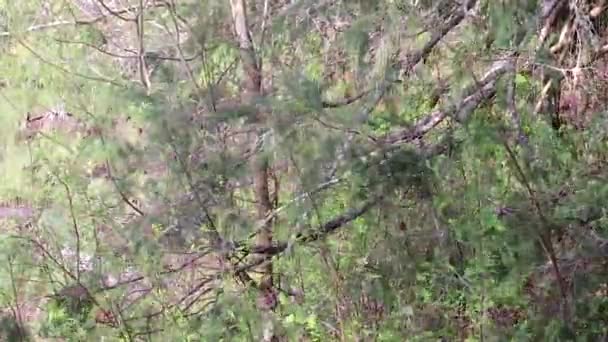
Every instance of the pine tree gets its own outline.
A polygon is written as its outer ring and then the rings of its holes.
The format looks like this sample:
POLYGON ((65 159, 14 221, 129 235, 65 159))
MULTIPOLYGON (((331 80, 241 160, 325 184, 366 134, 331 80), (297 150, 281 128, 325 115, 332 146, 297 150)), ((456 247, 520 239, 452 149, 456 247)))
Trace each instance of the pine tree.
POLYGON ((605 340, 606 244, 605 203, 605 1, 506 2, 483 0, 451 1, 278 1, 258 0, 204 1, 47 1, 0 3, 0 137, 3 141, 0 162, 0 217, 2 221, 2 336, 19 340, 59 337, 69 340, 121 339, 130 340, 333 340, 520 339, 567 340, 576 336, 592 340, 605 340))

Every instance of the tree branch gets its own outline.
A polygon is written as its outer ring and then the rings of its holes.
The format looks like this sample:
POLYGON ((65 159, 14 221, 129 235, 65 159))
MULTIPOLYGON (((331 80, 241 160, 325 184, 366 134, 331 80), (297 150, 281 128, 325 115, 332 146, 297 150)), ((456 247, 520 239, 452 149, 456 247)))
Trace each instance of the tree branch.
MULTIPOLYGON (((465 17, 466 11, 461 7, 459 7, 460 10, 443 26, 441 30, 435 32, 431 38, 422 48, 415 52, 407 54, 406 57, 395 62, 394 66, 402 70, 405 75, 409 75, 411 71, 418 63, 429 55, 440 41, 459 24, 460 24, 465 17)), ((351 97, 336 101, 329 101, 323 100, 322 103, 323 108, 335 108, 351 104, 357 101, 372 92, 376 87, 367 89, 356 95, 351 97)), ((388 88, 388 85, 384 85, 379 88, 374 102, 377 103, 381 99, 388 88)), ((469 8, 473 6, 476 1, 472 1, 469 8)), ((369 113, 364 116, 370 115, 369 113)))
POLYGON ((462 98, 456 105, 452 105, 445 109, 431 112, 430 114, 420 119, 410 128, 403 129, 389 134, 383 139, 377 139, 386 144, 392 145, 411 142, 422 137, 448 117, 452 117, 460 122, 466 120, 482 101, 488 98, 494 93, 497 81, 500 76, 513 69, 514 65, 510 59, 503 59, 492 64, 492 65, 480 81, 466 88, 462 98))
MULTIPOLYGON (((131 6, 126 8, 102 15, 89 19, 61 20, 43 24, 33 25, 26 29, 25 32, 32 32, 41 31, 54 28, 65 26, 70 26, 91 25, 99 22, 110 16, 114 16, 130 12, 139 7, 140 6, 131 6)), ((15 35, 15 32, 5 31, 0 33, 0 37, 6 37, 10 36, 15 35)), ((161 3, 154 3, 147 6, 146 8, 155 7, 161 7, 165 5, 161 3)))
POLYGON ((269 255, 273 256, 282 253, 290 246, 295 243, 307 243, 319 240, 358 218, 369 211, 373 207, 378 204, 381 198, 376 198, 367 201, 362 205, 358 207, 350 209, 344 213, 326 222, 315 232, 307 234, 300 233, 291 242, 284 241, 278 242, 268 246, 260 245, 256 245, 249 248, 243 248, 248 253, 255 253, 269 255))

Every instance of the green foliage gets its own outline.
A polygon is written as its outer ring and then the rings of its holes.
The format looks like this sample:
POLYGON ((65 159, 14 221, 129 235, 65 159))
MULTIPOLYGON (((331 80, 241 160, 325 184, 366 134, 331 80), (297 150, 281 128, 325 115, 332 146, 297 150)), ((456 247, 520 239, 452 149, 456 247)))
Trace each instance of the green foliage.
MULTIPOLYGON (((600 111, 584 128, 555 130, 534 107, 545 84, 519 64, 556 64, 551 54, 525 52, 537 43, 536 3, 482 1, 410 70, 408 60, 463 9, 451 1, 360 1, 331 6, 313 1, 290 4, 246 2, 256 62, 262 66, 262 95, 245 104, 245 51, 237 49, 230 2, 188 1, 144 10, 143 56, 133 20, 110 15, 98 21, 73 25, 68 22, 85 15, 60 1, 19 4, 5 0, 0 6, 0 104, 0 213, 2 217, 0 299, 3 312, 0 329, 14 339, 22 318, 34 336, 69 340, 261 341, 269 323, 287 340, 329 341, 336 340, 418 341, 437 340, 600 340, 606 337, 606 237, 608 233, 606 170, 607 115, 600 111), (479 93, 464 92, 477 84, 490 63, 518 51, 518 72, 497 79, 493 94, 477 104, 471 115, 458 121, 449 113, 426 133, 426 120, 443 110, 467 108, 479 93), (272 313, 261 309, 260 301, 270 295, 248 283, 244 274, 257 279, 256 256, 249 253, 262 227, 272 226, 274 283, 278 304, 272 313), (30 140, 14 138, 37 116, 64 109, 80 124, 74 131, 49 128, 30 140), (275 217, 260 218, 259 174, 251 166, 254 159, 268 161, 268 195, 275 217), (75 283, 76 279, 93 292, 96 301, 57 296, 43 302, 59 283, 75 283), (550 252, 570 289, 570 323, 560 319, 562 296, 550 252), (149 75, 151 87, 146 90, 138 70, 140 57, 158 67, 149 75), (98 310, 111 308, 115 325, 96 322, 98 310), (521 129, 528 142, 518 144, 511 133, 521 129), (373 208, 352 217, 347 216, 370 202, 373 208), (513 97, 509 99, 509 81, 516 83, 513 97), (553 252, 541 240, 549 235, 553 252), (390 142, 402 132, 405 141, 390 142)), ((134 19, 138 11, 124 11, 118 14, 134 19)), ((560 65, 544 71, 560 74, 560 65)))
POLYGON ((50 338, 68 338, 68 340, 79 341, 86 338, 90 331, 92 325, 87 323, 89 320, 90 304, 82 308, 76 307, 72 308, 70 304, 53 302, 45 310, 47 316, 46 321, 41 325, 40 336, 50 338), (87 330, 87 325, 91 326, 87 330))

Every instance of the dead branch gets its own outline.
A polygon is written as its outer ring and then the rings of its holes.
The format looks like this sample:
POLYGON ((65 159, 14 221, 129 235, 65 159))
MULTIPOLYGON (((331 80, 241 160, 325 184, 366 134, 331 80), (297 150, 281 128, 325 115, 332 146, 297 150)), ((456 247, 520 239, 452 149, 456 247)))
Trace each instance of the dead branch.
POLYGON ((282 253, 290 246, 296 243, 308 243, 319 240, 363 215, 380 202, 381 198, 375 198, 365 202, 365 203, 358 207, 350 209, 344 213, 322 224, 318 230, 312 233, 306 234, 300 233, 292 241, 288 242, 284 241, 275 243, 269 246, 257 245, 250 247, 245 247, 241 249, 247 253, 263 254, 272 256, 282 253))
MULTIPOLYGON (((430 54, 441 40, 450 32, 462 22, 466 14, 466 8, 459 7, 459 11, 438 31, 433 34, 431 38, 422 48, 417 51, 407 54, 406 57, 395 62, 393 66, 402 70, 402 77, 409 75, 416 65, 430 54)), ((354 96, 337 101, 329 101, 323 100, 321 105, 325 108, 335 108, 351 104, 355 102, 374 91, 376 87, 371 87, 354 96)), ((383 96, 385 91, 388 90, 388 84, 383 86, 381 86, 374 102, 377 104, 383 96)), ((470 7, 474 6, 476 1, 471 1, 470 7)), ((376 107, 372 105, 370 112, 376 107)), ((366 113, 365 118, 370 114, 366 113)))
POLYGON ((511 59, 504 59, 493 63, 484 76, 476 83, 466 88, 463 97, 456 105, 452 105, 445 109, 435 111, 417 121, 412 128, 408 128, 391 133, 382 139, 377 139, 385 144, 392 145, 406 143, 418 139, 422 137, 448 117, 452 117, 460 122, 464 121, 484 99, 487 99, 494 91, 498 78, 515 67, 511 59))
POLYGON ((536 232, 542 246, 550 260, 559 286, 563 307, 563 317, 566 323, 570 321, 569 309, 568 291, 565 279, 562 275, 559 265, 556 252, 553 246, 550 235, 551 233, 551 224, 545 215, 535 191, 519 163, 515 154, 506 141, 503 141, 503 145, 513 165, 515 170, 519 177, 519 182, 523 184, 528 193, 529 199, 542 223, 542 227, 536 232))
MULTIPOLYGON (((66 26, 70 26, 91 25, 99 22, 105 19, 110 16, 114 16, 130 12, 139 7, 140 6, 132 6, 125 8, 105 14, 89 19, 61 20, 43 24, 33 25, 26 29, 25 32, 34 32, 66 26)), ((5 37, 14 35, 14 33, 9 31, 0 32, 0 37, 5 37)), ((165 5, 161 3, 154 3, 147 6, 149 7, 161 7, 165 5)))
POLYGON ((98 82, 110 84, 122 88, 126 88, 126 85, 120 83, 114 80, 106 78, 99 77, 88 75, 73 71, 67 69, 60 65, 49 60, 44 57, 34 49, 27 44, 23 39, 17 38, 17 42, 43 63, 48 65, 64 73, 88 80, 98 82))

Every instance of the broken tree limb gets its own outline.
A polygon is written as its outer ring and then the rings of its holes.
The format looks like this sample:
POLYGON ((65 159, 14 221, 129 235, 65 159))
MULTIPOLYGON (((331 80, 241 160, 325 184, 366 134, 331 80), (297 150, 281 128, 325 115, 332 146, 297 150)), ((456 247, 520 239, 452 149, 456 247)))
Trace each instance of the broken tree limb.
POLYGON ((509 58, 496 61, 479 81, 465 89, 462 99, 456 105, 452 105, 444 109, 434 111, 420 119, 410 128, 403 129, 389 134, 382 139, 377 139, 385 144, 393 145, 397 144, 408 143, 421 138, 431 130, 442 122, 448 117, 452 117, 459 122, 466 120, 482 101, 493 95, 498 79, 505 73, 514 69, 514 61, 509 58))

